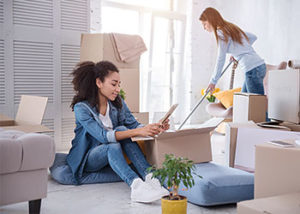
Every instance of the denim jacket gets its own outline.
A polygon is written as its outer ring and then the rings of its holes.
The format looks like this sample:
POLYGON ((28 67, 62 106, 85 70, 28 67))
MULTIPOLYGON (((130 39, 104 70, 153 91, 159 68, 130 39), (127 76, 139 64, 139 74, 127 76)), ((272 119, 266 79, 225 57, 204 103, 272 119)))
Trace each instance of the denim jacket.
POLYGON ((76 135, 72 141, 72 147, 67 157, 67 162, 71 169, 73 175, 74 183, 79 184, 79 180, 83 175, 83 170, 90 150, 99 145, 104 144, 113 143, 117 142, 115 136, 116 129, 120 126, 126 127, 128 129, 134 129, 143 126, 137 122, 133 115, 131 113, 124 101, 122 100, 123 107, 121 109, 117 109, 110 101, 108 102, 110 108, 109 115, 113 125, 113 130, 110 131, 105 129, 99 117, 99 113, 97 108, 92 106, 86 101, 80 102, 75 104, 74 108, 76 127, 74 131, 76 135))

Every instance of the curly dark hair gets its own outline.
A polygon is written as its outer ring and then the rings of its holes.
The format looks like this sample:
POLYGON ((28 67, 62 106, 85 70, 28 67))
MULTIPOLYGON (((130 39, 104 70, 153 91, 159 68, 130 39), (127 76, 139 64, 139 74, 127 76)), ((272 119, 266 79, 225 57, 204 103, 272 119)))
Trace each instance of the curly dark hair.
MULTIPOLYGON (((92 107, 99 106, 98 89, 96 83, 96 79, 99 78, 103 83, 106 76, 108 76, 111 72, 115 72, 120 73, 116 66, 112 63, 108 61, 101 61, 97 63, 90 61, 85 61, 77 64, 72 73, 73 77, 72 84, 73 84, 73 88, 76 94, 75 95, 70 106, 74 112, 74 107, 76 103, 87 100, 92 107)), ((122 100, 119 94, 112 103, 116 108, 121 109, 122 107, 122 100)))

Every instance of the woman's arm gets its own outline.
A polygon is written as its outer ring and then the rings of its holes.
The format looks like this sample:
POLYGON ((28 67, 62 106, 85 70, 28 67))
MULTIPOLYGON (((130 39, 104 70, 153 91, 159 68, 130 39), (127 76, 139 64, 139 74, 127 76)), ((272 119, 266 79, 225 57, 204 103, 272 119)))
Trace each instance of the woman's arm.
POLYGON ((115 134, 115 130, 108 131, 97 122, 88 108, 82 103, 77 103, 74 107, 74 111, 76 119, 83 127, 89 134, 99 141, 99 142, 104 143, 116 142, 115 134))
POLYGON ((223 67, 225 62, 227 49, 228 49, 228 43, 221 39, 219 39, 218 44, 218 52, 216 64, 214 71, 214 72, 210 81, 210 85, 211 84, 217 85, 216 84, 220 77, 222 72, 223 67))
POLYGON ((158 134, 164 130, 159 123, 155 123, 153 124, 149 124, 143 127, 133 129, 129 129, 124 131, 116 131, 115 133, 115 137, 117 141, 133 137, 137 136, 141 136, 145 137, 148 136, 152 136, 152 137, 158 134))

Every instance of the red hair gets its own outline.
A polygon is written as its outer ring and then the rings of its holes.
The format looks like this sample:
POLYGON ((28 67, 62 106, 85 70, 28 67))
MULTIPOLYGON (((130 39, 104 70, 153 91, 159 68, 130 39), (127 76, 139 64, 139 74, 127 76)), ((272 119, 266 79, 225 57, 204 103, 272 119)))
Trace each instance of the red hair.
POLYGON ((228 42, 228 37, 229 37, 235 42, 242 44, 242 36, 244 36, 249 42, 249 39, 242 29, 241 30, 238 26, 223 19, 221 15, 216 9, 209 7, 204 10, 200 16, 199 20, 202 21, 207 21, 212 25, 217 42, 220 38, 217 34, 217 30, 221 30, 223 33, 225 42, 228 42))

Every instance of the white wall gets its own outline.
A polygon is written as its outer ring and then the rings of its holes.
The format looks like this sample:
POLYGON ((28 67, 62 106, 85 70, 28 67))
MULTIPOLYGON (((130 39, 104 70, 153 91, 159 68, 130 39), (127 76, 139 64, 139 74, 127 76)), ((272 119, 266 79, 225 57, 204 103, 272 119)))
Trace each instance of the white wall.
MULTIPOLYGON (((242 0, 228 0, 224 1, 220 0, 213 1, 205 0, 193 0, 191 41, 191 54, 192 58, 191 65, 191 77, 192 87, 191 106, 192 108, 201 96, 200 93, 201 89, 206 87, 214 68, 216 57, 216 44, 214 35, 204 31, 200 21, 198 20, 200 15, 205 8, 211 6, 219 10, 223 17, 227 20, 236 24, 244 30, 251 32, 257 35, 258 39, 253 45, 258 54, 269 64, 276 64, 291 59, 300 59, 300 26, 299 22, 300 18, 300 1, 296 0, 242 0)), ((205 111, 205 104, 202 104, 192 117, 192 122, 199 122, 203 121, 209 117, 205 111)), ((229 81, 227 76, 220 80, 217 86, 227 90, 229 81)), ((235 86, 241 86, 243 81, 243 74, 238 72, 235 81, 235 86)), ((226 75, 230 75, 229 71, 226 75)))

